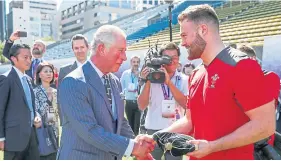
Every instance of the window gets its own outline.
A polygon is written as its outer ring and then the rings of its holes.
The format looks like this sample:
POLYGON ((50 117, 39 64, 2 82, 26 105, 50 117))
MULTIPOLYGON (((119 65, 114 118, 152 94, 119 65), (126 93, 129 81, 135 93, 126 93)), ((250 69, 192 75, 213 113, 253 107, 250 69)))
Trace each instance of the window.
POLYGON ((83 2, 79 4, 79 8, 83 9, 84 7, 84 3, 83 2))
POLYGON ((71 13, 71 8, 68 8, 67 11, 68 14, 71 13))
POLYGON ((76 4, 73 8, 74 11, 77 11, 78 10, 78 6, 76 4))

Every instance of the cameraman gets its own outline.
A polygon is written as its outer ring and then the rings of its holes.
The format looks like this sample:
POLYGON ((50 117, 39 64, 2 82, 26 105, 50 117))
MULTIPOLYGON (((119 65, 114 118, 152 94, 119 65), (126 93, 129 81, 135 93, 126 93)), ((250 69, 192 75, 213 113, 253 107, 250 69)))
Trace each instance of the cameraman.
MULTIPOLYGON (((186 94, 188 93, 187 84, 188 81, 186 76, 180 72, 177 71, 179 60, 180 52, 178 46, 174 43, 171 42, 163 46, 162 46, 159 52, 160 56, 165 55, 171 56, 172 60, 171 64, 163 65, 161 69, 165 72, 165 82, 162 84, 151 83, 148 79, 142 87, 141 92, 138 98, 138 104, 140 109, 142 110, 148 109, 147 115, 145 121, 145 127, 147 130, 147 134, 151 135, 157 131, 161 130, 170 126, 175 120, 176 111, 175 108, 183 115, 180 116, 183 116, 187 100, 186 94), (172 109, 170 115, 163 114, 165 107, 172 109)), ((160 160, 164 152, 158 147, 151 153, 156 160, 160 160)), ((150 71, 148 67, 145 67, 141 72, 141 78, 146 80, 150 71)), ((165 160, 178 160, 183 158, 181 157, 174 157, 169 154, 165 154, 165 160)))

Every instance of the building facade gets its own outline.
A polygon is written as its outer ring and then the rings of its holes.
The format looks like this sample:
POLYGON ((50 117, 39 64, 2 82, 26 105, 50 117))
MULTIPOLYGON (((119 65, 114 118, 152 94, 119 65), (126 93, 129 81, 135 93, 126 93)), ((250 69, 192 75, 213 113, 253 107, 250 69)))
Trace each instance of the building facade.
POLYGON ((31 44, 37 39, 49 37, 53 37, 54 33, 55 35, 56 30, 53 30, 52 23, 54 19, 54 17, 57 11, 57 5, 56 1, 52 0, 25 0, 21 1, 11 1, 9 5, 8 24, 8 32, 9 36, 14 30, 26 31, 27 33, 27 38, 22 38, 18 41, 21 43, 31 44))
POLYGON ((132 3, 127 3, 127 1, 123 1, 120 3, 118 3, 122 1, 117 1, 112 0, 108 1, 104 0, 93 0, 77 1, 77 3, 66 6, 67 0, 63 1, 59 10, 59 16, 57 16, 57 22, 59 22, 58 26, 58 33, 59 39, 66 39, 70 38, 75 34, 80 33, 84 31, 97 25, 109 22, 132 13, 136 12, 135 7, 132 3))

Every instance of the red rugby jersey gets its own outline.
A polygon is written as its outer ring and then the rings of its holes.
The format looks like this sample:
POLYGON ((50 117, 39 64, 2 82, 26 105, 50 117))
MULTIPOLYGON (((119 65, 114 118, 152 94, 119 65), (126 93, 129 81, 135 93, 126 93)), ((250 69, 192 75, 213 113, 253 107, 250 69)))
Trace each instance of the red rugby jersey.
MULTIPOLYGON (((255 60, 248 59, 247 55, 233 48, 227 47, 219 53, 215 59, 207 66, 201 65, 196 69, 191 77, 190 82, 188 107, 190 108, 192 121, 194 130, 194 135, 196 139, 202 139, 210 141, 216 140, 231 133, 250 120, 245 113, 247 111, 253 109, 271 101, 272 101, 271 97, 266 94, 266 89, 264 85, 264 76, 260 66, 255 60)), ((245 146, 213 153, 201 159, 253 159, 253 144, 245 146)))

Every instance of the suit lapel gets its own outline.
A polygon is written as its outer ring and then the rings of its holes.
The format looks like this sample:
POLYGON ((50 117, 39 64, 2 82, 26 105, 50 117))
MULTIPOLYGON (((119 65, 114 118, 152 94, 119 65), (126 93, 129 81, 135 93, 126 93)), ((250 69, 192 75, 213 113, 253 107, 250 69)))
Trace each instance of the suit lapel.
POLYGON ((70 70, 69 68, 70 72, 69 73, 75 70, 78 66, 76 62, 76 60, 71 67, 70 65, 70 70))
POLYGON ((21 92, 24 100, 28 108, 28 103, 26 98, 25 95, 23 87, 21 83, 21 81, 19 77, 14 68, 12 68, 12 72, 11 70, 12 74, 12 76, 14 79, 16 83, 20 89, 21 92))
POLYGON ((113 118, 113 116, 112 109, 111 109, 109 101, 107 96, 106 93, 104 86, 101 79, 98 74, 89 62, 88 62, 82 66, 82 67, 86 82, 90 84, 93 88, 95 88, 98 93, 102 96, 104 100, 108 110, 113 118))

